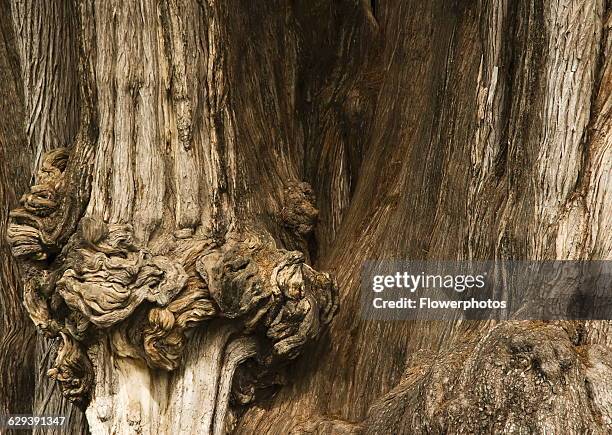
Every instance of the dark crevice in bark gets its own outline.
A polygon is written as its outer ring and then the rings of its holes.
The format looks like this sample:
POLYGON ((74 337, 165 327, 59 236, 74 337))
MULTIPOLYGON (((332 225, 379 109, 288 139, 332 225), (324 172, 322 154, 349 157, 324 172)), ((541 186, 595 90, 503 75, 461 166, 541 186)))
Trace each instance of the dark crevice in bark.
MULTIPOLYGON (((513 26, 510 74, 509 101, 508 117, 510 124, 507 143, 506 162, 508 194, 516 206, 509 210, 513 216, 529 215, 528 221, 533 221, 533 208, 534 192, 532 186, 522 181, 535 169, 539 138, 542 128, 539 114, 545 83, 545 55, 546 33, 543 5, 526 2, 521 2, 516 5, 516 10, 510 9, 513 26)), ((523 230, 511 229, 506 232, 504 250, 510 258, 528 258, 530 246, 530 242, 523 230)))
POLYGON ((495 158, 495 175, 501 181, 508 173, 508 158, 511 122, 512 121, 511 114, 513 99, 513 92, 515 85, 517 62, 515 58, 516 54, 514 48, 516 42, 512 36, 516 34, 516 30, 519 25, 518 21, 518 2, 510 2, 508 5, 507 17, 503 24, 503 31, 502 65, 499 67, 503 68, 502 79, 507 83, 503 97, 504 103, 502 107, 502 111, 499 115, 503 121, 501 135, 500 137, 501 141, 500 148, 495 158))
POLYGON ((602 91, 606 93, 606 89, 600 87, 607 85, 604 81, 605 68, 607 59, 606 58, 612 56, 607 50, 609 42, 609 33, 612 32, 612 28, 608 26, 608 22, 612 22, 612 1, 607 0, 602 19, 602 31, 601 38, 599 42, 598 55, 594 76, 595 78, 591 92, 590 113, 590 118, 587 128, 585 128, 581 142, 583 147, 582 158, 575 185, 573 191, 578 195, 583 196, 588 187, 590 166, 592 150, 589 146, 592 142, 593 137, 597 134, 595 127, 601 107, 599 107, 599 100, 602 91))
MULTIPOLYGON (((13 19, 9 1, 4 0, 0 2, 0 81, 2 85, 0 91, 0 256, 0 335, 0 415, 7 415, 20 413, 31 414, 34 392, 34 348, 35 330, 21 303, 22 285, 17 265, 11 255, 6 239, 7 220, 9 209, 16 206, 20 197, 27 189, 33 156, 26 146, 24 92, 18 56, 17 43, 13 29, 13 19)), ((6 433, 18 433, 9 429, 6 433)))
MULTIPOLYGON (((231 223, 242 229, 252 225, 275 240, 277 247, 303 251, 311 262, 334 270, 342 284, 342 311, 335 325, 318 344, 305 347, 306 358, 286 367, 291 381, 266 403, 243 409, 242 433, 285 433, 302 419, 320 427, 310 433, 402 432, 419 423, 422 431, 452 432, 452 427, 491 428, 495 419, 507 423, 509 409, 539 397, 533 390, 520 391, 499 381, 502 375, 467 378, 469 386, 482 382, 483 392, 509 386, 487 420, 475 410, 476 401, 456 399, 464 383, 457 383, 454 392, 444 390, 452 379, 478 363, 490 370, 503 354, 514 365, 511 338, 531 334, 530 327, 501 331, 484 356, 476 346, 457 353, 465 344, 470 348, 489 325, 448 323, 367 323, 358 317, 359 268, 364 260, 396 257, 416 259, 455 258, 467 255, 465 245, 474 239, 474 257, 523 258, 531 253, 537 221, 532 202, 539 192, 533 187, 542 132, 542 102, 546 97, 546 10, 541 3, 511 2, 500 29, 487 28, 498 4, 492 1, 452 1, 447 9, 442 2, 401 1, 391 2, 342 0, 338 1, 252 2, 244 0, 237 7, 198 1, 203 18, 194 21, 185 2, 185 28, 197 23, 195 39, 221 59, 206 59, 196 67, 212 65, 220 70, 199 76, 193 91, 208 94, 194 110, 194 119, 205 119, 205 107, 211 114, 211 125, 193 127, 214 131, 219 142, 193 145, 211 153, 218 152, 219 168, 201 176, 201 190, 206 176, 220 180, 204 207, 212 207, 213 242, 224 244, 231 223), (488 144, 493 166, 482 180, 471 179, 473 144, 469 143, 481 119, 477 119, 479 91, 495 93, 488 75, 479 83, 478 65, 483 53, 489 53, 496 31, 502 32, 500 54, 483 60, 487 75, 492 62, 499 62, 498 93, 491 109, 496 122, 495 143, 488 144), (291 209, 297 200, 287 201, 283 189, 300 182, 310 183, 318 202, 291 209), (312 221, 299 220, 311 206, 319 210, 319 224, 307 230, 312 221), (478 214, 465 206, 473 191, 478 214), (209 97, 212 88, 225 86, 225 95, 209 97), (417 360, 417 349, 428 349, 424 363, 417 360), (460 427, 462 417, 483 421, 460 427), (466 222, 472 219, 475 226, 466 237, 466 222), (228 174, 231 163, 236 162, 237 174, 228 174)), ((112 112, 119 92, 113 89, 109 107, 95 100, 95 54, 98 42, 118 51, 117 30, 126 24, 116 20, 122 6, 113 5, 114 34, 96 39, 92 3, 79 3, 83 9, 91 6, 89 37, 80 40, 80 58, 90 60, 78 73, 85 86, 81 102, 81 131, 72 149, 67 175, 74 187, 64 205, 68 211, 53 234, 59 247, 70 240, 87 204, 98 133, 97 104, 112 112)), ((174 227, 181 185, 165 181, 163 224, 150 233, 153 239, 166 237, 164 225, 174 227)), ((173 6, 161 5, 161 34, 169 63, 174 63, 171 38, 173 6)), ((41 409, 61 409, 55 384, 38 383, 41 409)), ((39 377, 43 377, 57 350, 40 338, 39 377)), ((177 178, 170 141, 163 140, 167 178, 177 178)), ((103 176, 98 186, 108 183, 103 201, 113 201, 111 178, 103 176)), ((178 85, 171 79, 162 99, 172 101, 178 85)), ((528 375, 546 370, 545 363, 535 360, 528 375)), ((147 304, 136 315, 139 324, 152 305, 147 304)), ((134 129, 129 146, 135 151, 139 135, 134 129)), ((554 344, 556 337, 543 336, 537 343, 554 344)), ((587 335, 565 338, 576 346, 587 335)), ((63 259, 54 251, 47 262, 58 263, 63 259)), ((251 373, 259 369, 253 358, 246 365, 251 373)), ((112 71, 111 88, 123 71, 112 71)), ((584 162, 577 175, 581 181, 586 170, 584 162)), ((248 274, 245 264, 233 272, 248 274)), ((481 390, 467 388, 465 398, 481 390)), ((62 318, 68 310, 62 305, 57 311, 62 318)), ((87 431, 87 425, 81 421, 77 429, 87 431)), ((130 101, 135 111, 141 100, 130 101)), ((147 185, 135 180, 136 190, 147 185)), ((116 59, 105 66, 116 69, 116 59)), ((275 379, 269 390, 279 390, 275 379)), ((592 136, 585 132, 585 147, 592 136)))

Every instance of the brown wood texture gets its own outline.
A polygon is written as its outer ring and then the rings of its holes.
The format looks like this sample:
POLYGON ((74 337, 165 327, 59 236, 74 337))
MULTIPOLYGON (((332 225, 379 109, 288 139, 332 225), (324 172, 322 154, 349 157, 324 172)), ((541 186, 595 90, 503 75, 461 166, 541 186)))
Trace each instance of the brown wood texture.
POLYGON ((19 61, 9 2, 3 1, 0 5, 0 80, 3 84, 0 91, 0 110, 3 114, 0 118, 0 197, 3 205, 0 211, 0 253, 1 257, 0 278, 0 411, 3 415, 13 413, 31 413, 34 390, 33 377, 34 368, 33 363, 35 336, 35 331, 21 303, 21 284, 16 264, 10 253, 10 248, 6 240, 6 227, 9 210, 17 205, 18 198, 28 189, 32 168, 32 153, 28 147, 24 129, 24 100, 19 61))
MULTIPOLYGON (((481 322, 460 320, 393 322, 364 321, 359 315, 359 285, 361 265, 367 260, 612 260, 612 14, 609 0, 332 1, 98 0, 43 2, 25 0, 2 3, 0 74, 3 82, 0 145, 0 163, 3 204, 0 231, 29 185, 59 198, 41 218, 45 243, 20 245, 30 234, 20 219, 32 220, 30 212, 14 217, 10 243, 20 262, 21 281, 2 234, 2 339, 0 343, 2 412, 71 413, 71 433, 301 433, 324 434, 359 433, 608 433, 612 428, 612 332, 611 322, 481 322), (251 298, 251 279, 276 279, 278 270, 291 270, 293 281, 310 290, 311 316, 282 326, 297 332, 289 345, 269 323, 259 323, 245 295, 238 301, 228 294, 242 284, 251 298), (40 337, 34 352, 34 330, 20 306, 22 281, 28 292, 45 279, 62 303, 27 306, 31 315, 55 341, 40 337), (76 320, 67 311, 87 320, 82 337, 65 325, 76 320), (159 278, 164 291, 152 295, 140 282, 159 278), (98 276, 78 266, 103 257, 98 276), (334 286, 325 271, 336 279, 340 309, 325 329, 335 309, 334 286), (61 397, 62 392, 81 401, 79 409, 61 397), (78 388, 61 378, 69 367, 78 388), (181 315, 194 317, 195 326, 180 323, 181 315), (130 278, 132 258, 143 266, 130 278), (245 328, 240 316, 247 317, 258 328, 245 328), (49 368, 61 384, 45 378, 49 368), (300 261, 285 251, 301 252, 300 261), (124 290, 132 296, 116 302, 124 290)), ((266 307, 267 313, 296 309, 291 295, 266 307)))

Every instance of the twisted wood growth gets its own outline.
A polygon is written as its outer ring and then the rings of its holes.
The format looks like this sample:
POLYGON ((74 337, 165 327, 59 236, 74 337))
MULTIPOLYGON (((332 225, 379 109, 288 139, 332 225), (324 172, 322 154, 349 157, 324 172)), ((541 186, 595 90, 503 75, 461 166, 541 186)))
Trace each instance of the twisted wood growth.
MULTIPOLYGON (((223 411, 216 411, 211 428, 216 433, 224 430, 234 370, 249 357, 262 367, 251 370, 273 372, 275 367, 298 356, 306 344, 315 339, 331 321, 337 309, 337 287, 329 274, 316 271, 305 263, 305 256, 301 252, 278 249, 273 238, 263 231, 249 230, 239 233, 229 233, 221 244, 206 236, 175 238, 176 246, 164 255, 154 255, 135 240, 131 224, 111 224, 89 217, 82 217, 75 232, 62 247, 53 236, 55 217, 62 216, 61 203, 66 190, 68 150, 60 148, 45 155, 35 185, 21 199, 21 207, 11 212, 7 238, 14 256, 21 260, 25 281, 24 304, 32 320, 39 329, 50 337, 59 337, 61 342, 56 360, 48 375, 59 383, 64 395, 74 401, 87 401, 95 379, 91 357, 95 362, 99 356, 91 346, 107 338, 111 344, 114 355, 144 361, 150 368, 171 371, 179 368, 187 341, 186 335, 191 328, 206 328, 213 319, 224 319, 231 325, 232 337, 228 336, 227 359, 223 364, 229 371, 221 385, 227 390, 213 405, 223 411)), ((292 210, 292 219, 310 222, 316 214, 311 201, 304 217, 297 216, 302 208, 292 210)), ((240 388, 254 390, 257 385, 245 385, 243 373, 240 388)), ((301 182, 300 187, 312 196, 310 188, 301 182)), ((243 392, 241 404, 250 403, 243 392)))
POLYGON ((64 172, 66 168, 68 157, 67 149, 59 148, 48 154, 43 161, 37 177, 37 184, 31 187, 30 192, 23 195, 20 201, 22 207, 14 210, 10 213, 12 222, 8 230, 7 237, 12 249, 13 255, 17 257, 30 257, 34 260, 46 260, 50 254, 58 252, 56 241, 52 234, 56 226, 53 221, 66 189, 64 185, 64 172))
POLYGON ((63 331, 59 331, 61 342, 57 357, 54 363, 54 367, 47 372, 48 376, 59 383, 64 396, 73 401, 78 401, 83 399, 89 391, 93 382, 93 368, 91 362, 79 343, 71 336, 63 331))
MULTIPOLYGON (((7 261, 4 324, 13 316, 19 329, 19 302, 23 300, 34 323, 53 340, 37 340, 34 393, 23 372, 16 381, 38 414, 72 414, 74 433, 212 433, 275 434, 541 432, 609 433, 611 322, 468 322, 451 313, 443 322, 368 322, 359 317, 359 279, 363 262, 399 258, 418 260, 610 260, 612 256, 612 74, 610 1, 602 0, 363 1, 75 0, 60 2, 12 0, 0 24, 10 52, 19 53, 21 73, 0 71, 12 83, 21 77, 24 93, 10 91, 9 102, 23 99, 25 131, 4 146, 8 121, 0 122, 1 188, 13 212, 6 232, 20 269, 7 261), (82 406, 67 405, 58 389, 82 406), (31 185, 19 208, 15 200, 31 185), (56 383, 39 378, 49 370, 56 383)), ((5 355, 16 343, 14 329, 0 348, 5 355)), ((33 353, 25 338, 18 348, 33 353)), ((19 368, 19 358, 12 358, 10 370, 19 368)))
POLYGON ((81 222, 78 237, 78 246, 66 254, 65 270, 56 284, 56 290, 71 310, 81 313, 86 320, 99 328, 108 328, 127 318, 139 306, 145 301, 161 306, 166 306, 184 287, 187 277, 182 267, 165 256, 154 256, 134 244, 131 226, 120 224, 109 225, 85 217, 81 222))

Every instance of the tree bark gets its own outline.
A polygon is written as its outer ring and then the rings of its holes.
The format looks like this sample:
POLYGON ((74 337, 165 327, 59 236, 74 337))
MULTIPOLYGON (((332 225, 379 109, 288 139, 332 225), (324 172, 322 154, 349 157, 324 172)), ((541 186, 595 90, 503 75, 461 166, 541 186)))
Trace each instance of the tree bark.
POLYGON ((33 369, 32 360, 34 348, 34 328, 21 304, 20 283, 16 264, 10 254, 10 247, 6 241, 6 225, 9 210, 17 205, 18 197, 28 189, 32 163, 23 128, 24 115, 23 92, 23 84, 20 78, 19 59, 16 48, 9 2, 1 2, 0 7, 0 80, 3 84, 1 91, 0 102, 2 115, 0 119, 0 196, 3 206, 0 212, 0 248, 1 258, 0 281, 0 307, 1 311, 0 346, 0 411, 3 415, 13 413, 30 413, 32 408, 33 386, 31 381, 33 369))
POLYGON ((359 315, 359 271, 366 260, 612 260, 612 15, 609 1, 371 1, 100 1, 37 2, 24 0, 3 9, 0 73, 8 84, 2 101, 15 115, 0 117, 0 150, 5 156, 27 147, 13 162, 2 158, 0 188, 10 216, 6 238, 19 265, 3 260, 1 296, 5 333, 0 344, 3 412, 70 413, 73 433, 317 433, 609 433, 612 428, 612 331, 610 321, 522 322, 468 321, 451 316, 444 321, 394 322, 365 321, 359 315), (38 338, 36 371, 8 354, 19 345, 26 362, 34 352, 31 329, 18 307, 22 299, 34 323, 48 338, 38 338), (16 203, 33 175, 31 192, 16 203), (26 381, 31 372, 37 373, 35 386, 26 381))

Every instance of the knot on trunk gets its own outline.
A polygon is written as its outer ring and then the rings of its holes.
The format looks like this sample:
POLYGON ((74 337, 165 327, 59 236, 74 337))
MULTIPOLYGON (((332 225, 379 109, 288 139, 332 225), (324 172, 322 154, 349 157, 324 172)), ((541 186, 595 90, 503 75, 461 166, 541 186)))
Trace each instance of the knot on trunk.
POLYGON ((79 343, 67 334, 60 331, 60 337, 62 341, 53 368, 46 372, 48 376, 59 383, 63 395, 72 401, 79 402, 84 398, 90 389, 93 383, 93 368, 89 359, 79 343))
POLYGON ((269 342, 270 348, 265 358, 266 363, 271 363, 280 358, 292 359, 296 357, 307 342, 316 337, 331 320, 337 309, 337 285, 329 274, 316 271, 306 264, 302 252, 277 249, 273 241, 253 234, 232 238, 218 250, 203 255, 197 262, 197 270, 208 284, 211 296, 219 308, 221 316, 240 321, 246 332, 262 331, 269 342))
POLYGON ((318 336, 331 321, 337 309, 337 286, 329 274, 316 271, 306 264, 302 253, 277 249, 273 240, 260 234, 250 233, 231 236, 222 246, 211 245, 201 253, 191 265, 188 261, 185 267, 190 275, 186 285, 177 297, 165 307, 152 308, 149 312, 142 333, 142 342, 146 360, 151 367, 174 371, 180 364, 182 351, 186 343, 186 331, 211 319, 226 319, 234 324, 243 335, 253 337, 258 343, 258 354, 256 358, 259 364, 268 368, 298 356, 305 345, 318 336))
POLYGON ((163 256, 156 256, 134 245, 131 226, 118 224, 110 225, 84 217, 79 227, 77 247, 68 253, 64 266, 66 270, 56 284, 56 288, 70 309, 80 312, 85 318, 99 328, 107 328, 125 319, 144 301, 164 307, 178 294, 185 284, 187 276, 181 265, 163 256))
POLYGON ((472 336, 469 341, 457 342, 447 351, 439 354, 423 351, 414 356, 400 383, 370 408, 369 416, 363 423, 364 433, 405 433, 406 422, 418 422, 410 428, 416 432, 453 433, 506 433, 511 432, 542 433, 552 428, 563 428, 568 433, 584 433, 589 428, 600 428, 592 433, 608 433, 604 416, 609 403, 600 392, 609 387, 612 364, 603 362, 599 349, 588 346, 577 346, 565 330, 551 323, 512 321, 498 324, 485 334, 472 336), (590 402, 595 406, 585 413, 582 404, 590 402))
MULTIPOLYGON (((307 264, 303 252, 278 249, 274 240, 267 232, 251 229, 228 235, 221 241, 202 235, 174 239, 161 256, 157 255, 137 242, 131 224, 109 223, 89 217, 66 218, 74 204, 69 203, 71 174, 67 150, 59 149, 46 154, 36 183, 21 201, 21 207, 11 212, 8 239, 14 255, 18 258, 24 280, 24 304, 32 320, 40 330, 50 337, 60 337, 62 342, 55 364, 48 374, 59 383, 64 395, 74 401, 85 401, 94 381, 93 368, 88 356, 96 356, 95 346, 106 336, 117 356, 140 359, 152 368, 172 371, 180 366, 190 328, 213 327, 209 321, 216 320, 231 327, 235 334, 231 340, 243 340, 246 346, 236 346, 236 367, 244 361, 244 368, 238 374, 241 403, 253 399, 250 391, 267 379, 273 379, 276 368, 299 355, 306 344, 320 335, 337 310, 337 286, 329 274, 316 271, 307 264), (257 377, 246 374, 249 370, 258 372, 257 377)), ((306 183, 295 183, 287 188, 282 216, 284 224, 302 237, 312 231, 317 216, 311 187, 306 183)))
POLYGON ((10 220, 7 229, 7 239, 14 257, 29 257, 34 260, 45 260, 53 251, 57 250, 56 241, 52 233, 55 228, 55 222, 54 218, 64 194, 64 172, 66 168, 68 159, 68 151, 64 148, 58 148, 46 154, 42 162, 41 167, 36 176, 37 184, 31 187, 30 191, 22 196, 20 200, 21 207, 10 212, 9 216, 10 220))
POLYGON ((316 199, 311 185, 305 182, 292 182, 284 189, 282 202, 283 206, 280 212, 280 218, 283 225, 291 230, 298 236, 305 237, 309 235, 313 230, 317 222, 319 212, 316 207, 316 199))

